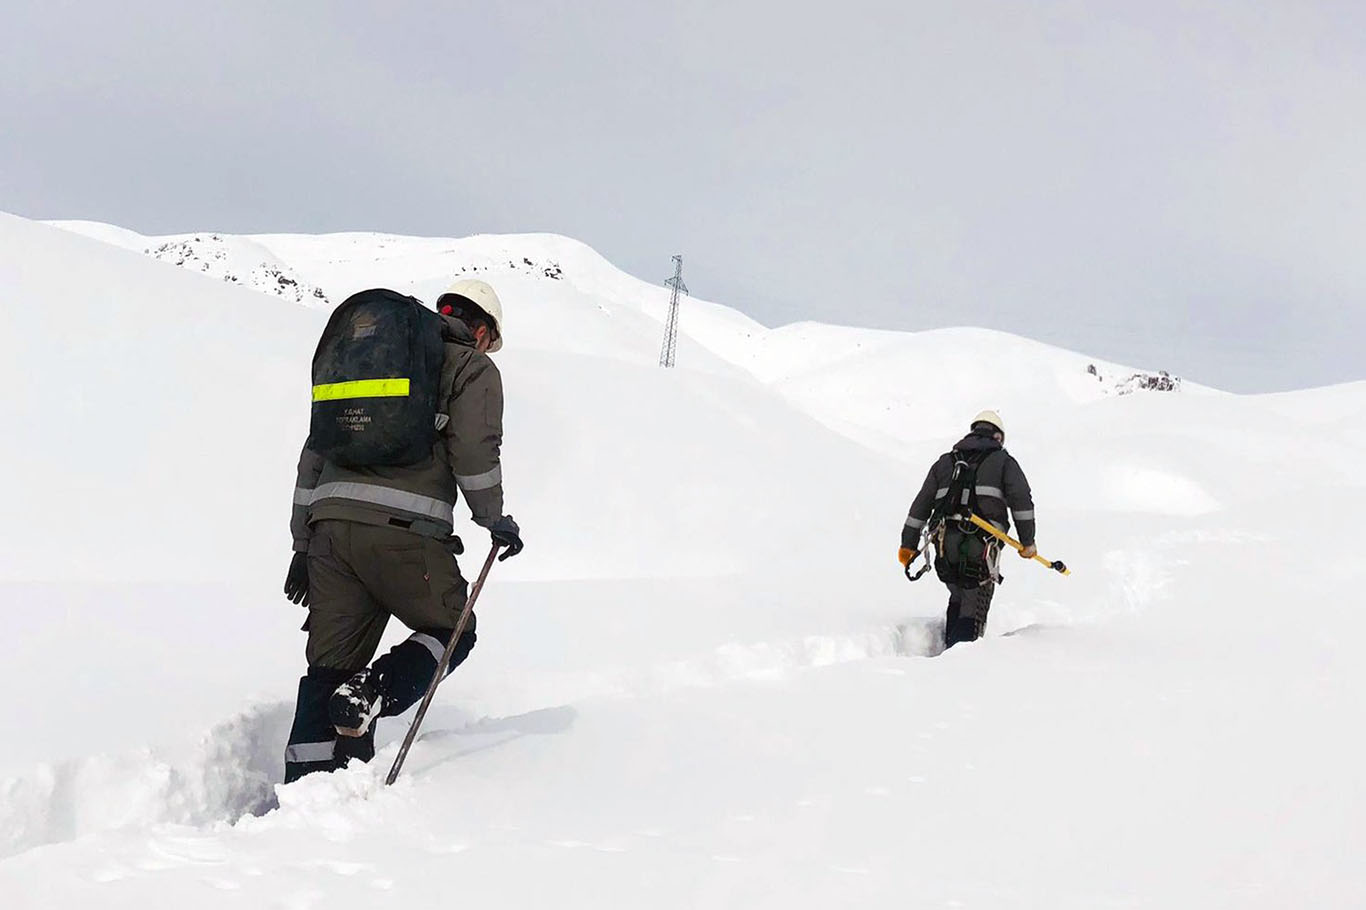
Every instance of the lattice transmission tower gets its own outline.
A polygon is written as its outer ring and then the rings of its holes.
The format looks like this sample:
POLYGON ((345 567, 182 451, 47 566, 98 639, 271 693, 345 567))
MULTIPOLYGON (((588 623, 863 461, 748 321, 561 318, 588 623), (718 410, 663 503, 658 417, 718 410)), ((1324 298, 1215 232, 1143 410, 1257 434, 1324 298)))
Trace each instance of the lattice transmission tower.
POLYGON ((675 255, 671 257, 675 265, 675 274, 664 283, 671 289, 671 295, 659 365, 669 369, 675 366, 679 315, 679 293, 687 294, 688 290, 682 279, 682 255, 675 255))

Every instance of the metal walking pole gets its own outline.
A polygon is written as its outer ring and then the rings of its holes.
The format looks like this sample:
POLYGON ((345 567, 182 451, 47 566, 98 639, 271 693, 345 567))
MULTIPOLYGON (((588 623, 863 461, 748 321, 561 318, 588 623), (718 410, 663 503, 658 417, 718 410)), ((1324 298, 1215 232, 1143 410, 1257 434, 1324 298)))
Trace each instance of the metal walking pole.
POLYGON ((467 624, 474 605, 488 577, 501 545, 496 542, 492 547, 458 620, 456 627, 440 659, 433 679, 426 691, 386 780, 386 785, 392 785, 396 780, 439 684, 443 677, 457 643, 467 624))

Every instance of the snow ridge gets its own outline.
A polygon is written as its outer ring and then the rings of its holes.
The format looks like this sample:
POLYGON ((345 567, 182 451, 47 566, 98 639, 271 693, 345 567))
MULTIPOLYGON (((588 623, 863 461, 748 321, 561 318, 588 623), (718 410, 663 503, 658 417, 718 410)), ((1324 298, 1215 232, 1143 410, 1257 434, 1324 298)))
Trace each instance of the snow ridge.
POLYGON ((293 705, 282 702, 251 707, 207 731, 188 754, 150 748, 122 754, 92 756, 39 767, 26 775, 0 780, 0 858, 46 844, 71 840, 99 831, 158 824, 211 825, 266 811, 275 805, 273 786, 281 781, 280 756, 291 720, 293 705))

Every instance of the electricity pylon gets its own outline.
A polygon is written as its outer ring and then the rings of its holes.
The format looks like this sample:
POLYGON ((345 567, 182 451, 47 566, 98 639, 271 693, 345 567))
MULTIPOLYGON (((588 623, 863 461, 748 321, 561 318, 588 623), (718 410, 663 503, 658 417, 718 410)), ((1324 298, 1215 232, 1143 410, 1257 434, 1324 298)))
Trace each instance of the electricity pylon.
POLYGON ((675 274, 664 283, 671 289, 671 295, 663 343, 659 363, 661 367, 670 368, 675 367, 679 312, 679 292, 687 294, 688 290, 682 279, 682 255, 675 255, 671 258, 675 264, 675 274))

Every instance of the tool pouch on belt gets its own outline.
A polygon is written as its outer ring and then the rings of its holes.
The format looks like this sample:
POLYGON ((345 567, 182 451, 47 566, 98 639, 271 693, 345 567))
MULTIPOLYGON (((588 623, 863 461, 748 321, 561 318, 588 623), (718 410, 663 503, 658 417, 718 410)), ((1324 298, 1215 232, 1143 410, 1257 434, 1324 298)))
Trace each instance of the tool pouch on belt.
POLYGON ((936 554, 934 565, 937 576, 946 584, 968 588, 974 588, 997 579, 995 571, 997 551, 995 544, 974 528, 970 531, 964 530, 958 522, 949 520, 943 522, 935 536, 936 554))

